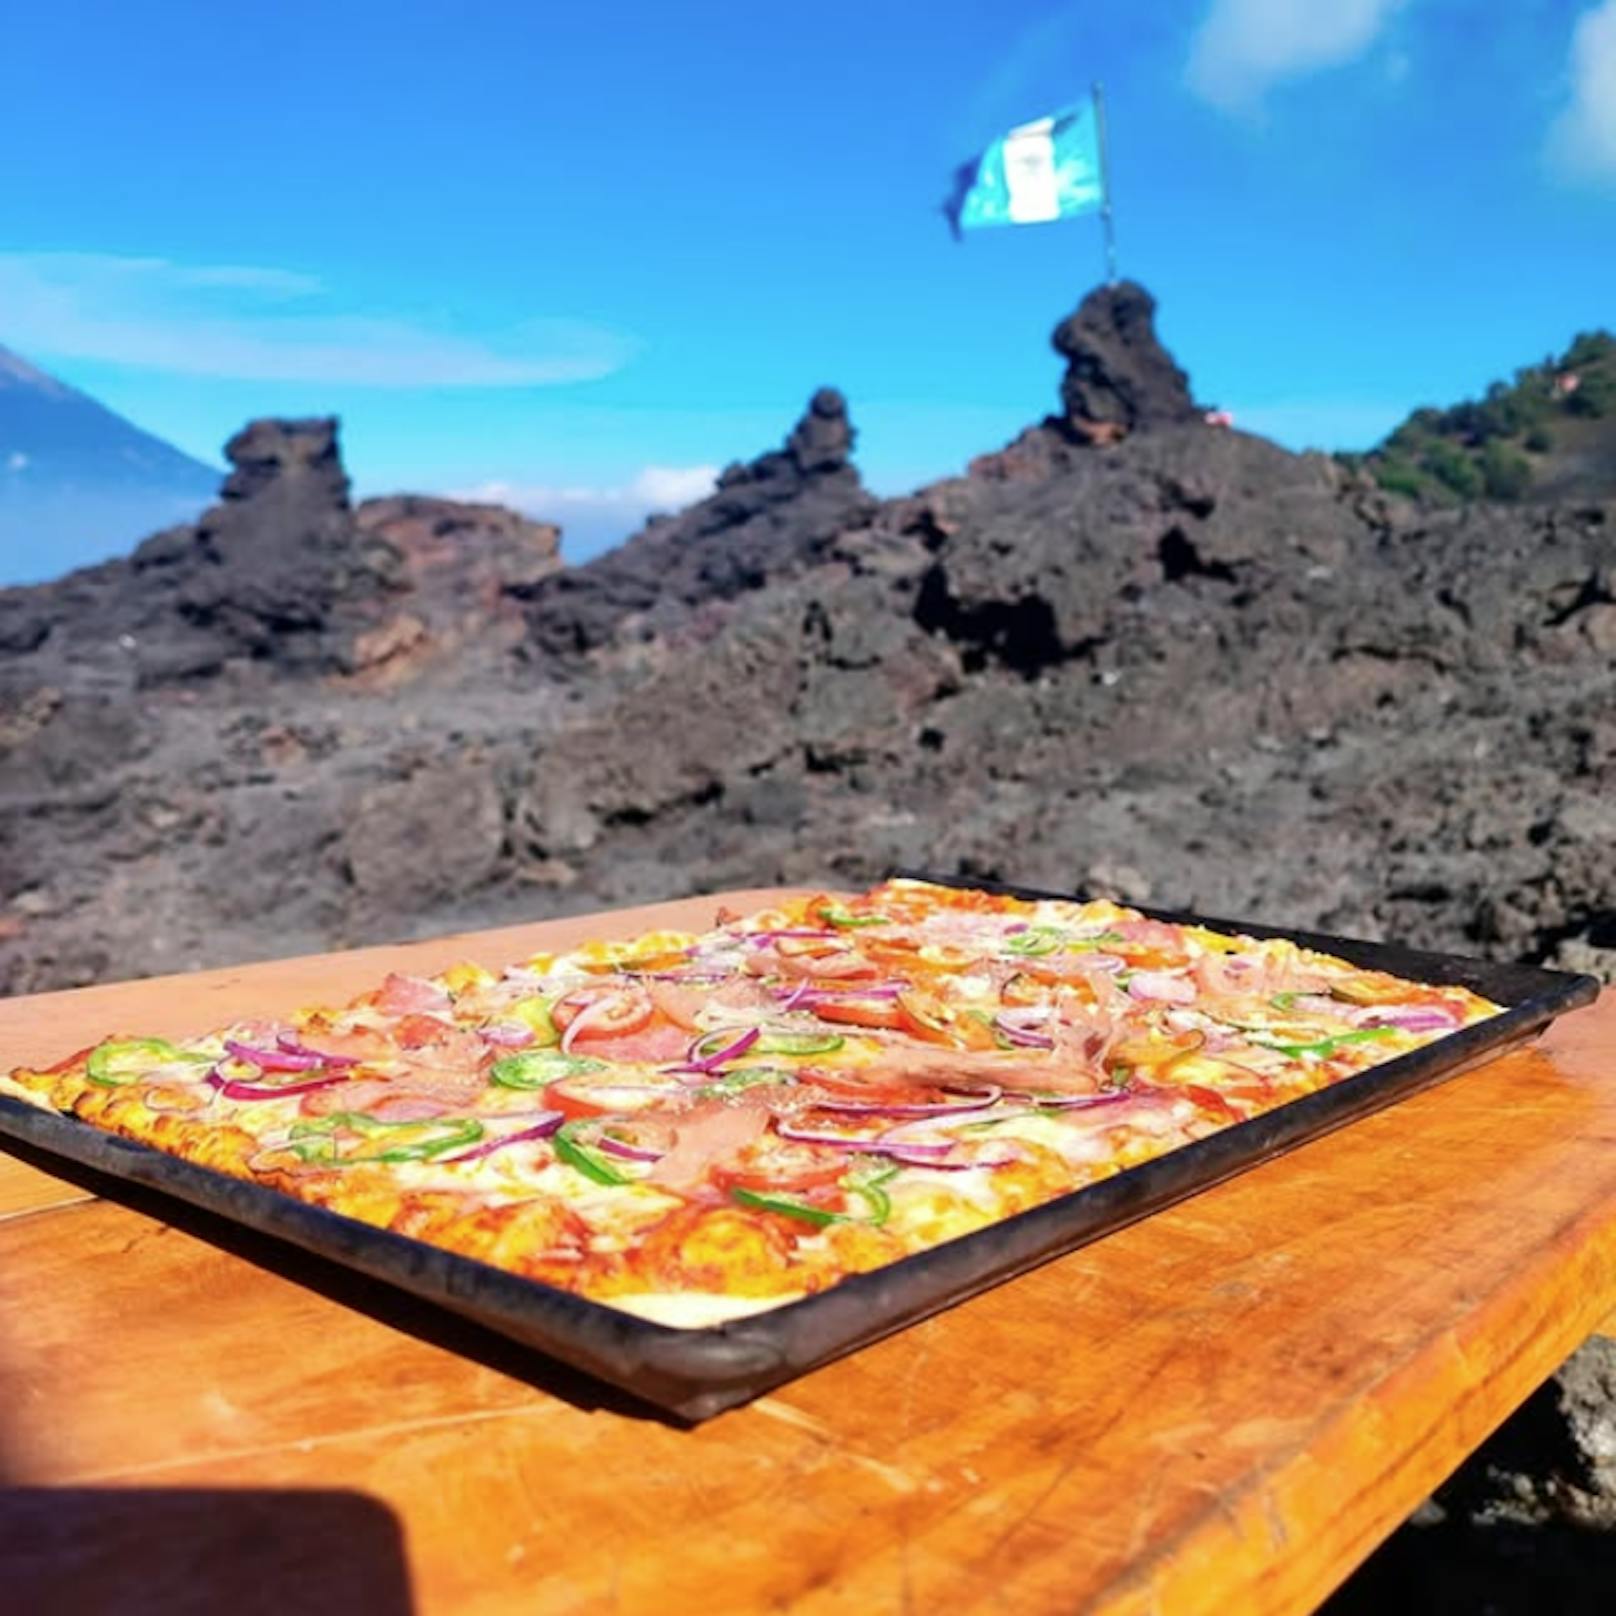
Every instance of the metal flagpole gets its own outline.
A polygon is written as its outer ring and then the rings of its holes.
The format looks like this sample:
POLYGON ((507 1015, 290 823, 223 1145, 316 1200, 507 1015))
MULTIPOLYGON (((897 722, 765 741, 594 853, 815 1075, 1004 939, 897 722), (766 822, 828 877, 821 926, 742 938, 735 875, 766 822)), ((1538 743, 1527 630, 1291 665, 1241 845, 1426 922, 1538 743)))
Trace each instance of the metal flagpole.
POLYGON ((1102 196, 1101 213, 1104 235, 1107 280, 1109 285, 1115 286, 1117 282, 1116 252, 1111 200, 1111 182, 1102 84, 1096 80, 1091 87, 1096 125, 1102 196))

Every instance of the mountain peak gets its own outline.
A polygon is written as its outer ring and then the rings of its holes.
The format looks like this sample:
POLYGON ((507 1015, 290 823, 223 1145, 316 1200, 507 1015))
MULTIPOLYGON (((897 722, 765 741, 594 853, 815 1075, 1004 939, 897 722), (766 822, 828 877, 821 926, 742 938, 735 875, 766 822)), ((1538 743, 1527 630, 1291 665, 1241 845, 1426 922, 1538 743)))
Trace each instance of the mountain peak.
POLYGON ((192 516, 211 498, 219 474, 10 351, 0 346, 0 585, 46 579, 123 551, 141 534, 192 516))
POLYGON ((14 352, 0 344, 0 387, 23 387, 35 390, 50 398, 63 399, 78 396, 75 391, 30 363, 14 352))

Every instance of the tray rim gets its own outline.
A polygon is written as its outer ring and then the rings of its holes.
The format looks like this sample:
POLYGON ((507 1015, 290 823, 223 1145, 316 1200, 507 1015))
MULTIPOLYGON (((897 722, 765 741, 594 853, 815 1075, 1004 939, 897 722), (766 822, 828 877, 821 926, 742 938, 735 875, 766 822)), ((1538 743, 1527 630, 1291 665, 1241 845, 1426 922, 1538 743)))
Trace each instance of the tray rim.
MULTIPOLYGON (((1127 903, 1147 916, 1257 937, 1280 937, 1366 965, 1471 985, 1505 1007, 1502 1014, 1112 1176, 818 1292, 735 1320, 696 1329, 665 1325, 194 1163, 37 1104, 0 1093, 0 1133, 123 1182, 164 1193, 433 1302, 621 1390, 684 1423, 698 1422, 1325 1134, 1526 1042, 1559 1016, 1596 999, 1602 986, 1593 976, 1412 949, 1404 946, 1127 903)), ((988 879, 899 870, 892 875, 950 888, 1083 902, 1082 895, 988 879)))

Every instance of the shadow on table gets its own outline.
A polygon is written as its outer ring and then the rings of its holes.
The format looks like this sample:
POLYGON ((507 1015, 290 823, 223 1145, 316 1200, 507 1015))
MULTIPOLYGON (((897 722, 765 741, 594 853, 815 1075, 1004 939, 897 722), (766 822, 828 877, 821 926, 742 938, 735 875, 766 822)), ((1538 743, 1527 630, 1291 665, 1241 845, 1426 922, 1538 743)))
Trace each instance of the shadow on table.
POLYGON ((472 1360, 586 1411, 604 1410, 687 1430, 690 1423, 597 1379, 397 1287, 169 1195, 87 1167, 9 1136, 4 1141, 5 1152, 58 1178, 173 1227, 427 1343, 472 1360))
POLYGON ((411 1616, 414 1611, 401 1528, 388 1506, 352 1490, 0 1488, 0 1609, 30 1616, 326 1616, 411 1616))
POLYGON ((1392 1616, 1405 1611, 1425 1616, 1608 1616, 1616 1606, 1616 1534, 1562 1522, 1535 1526, 1454 1522, 1429 1526, 1403 1525, 1320 1609, 1319 1616, 1392 1616))

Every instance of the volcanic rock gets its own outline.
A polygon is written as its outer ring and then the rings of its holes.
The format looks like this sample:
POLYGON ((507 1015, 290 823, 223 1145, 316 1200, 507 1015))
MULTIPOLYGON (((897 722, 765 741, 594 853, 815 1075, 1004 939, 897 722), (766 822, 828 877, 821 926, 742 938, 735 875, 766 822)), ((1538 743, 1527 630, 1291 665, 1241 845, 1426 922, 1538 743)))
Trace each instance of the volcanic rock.
POLYGON ((366 680, 393 683, 418 677, 428 665, 443 667, 455 660, 483 671, 490 655, 507 652, 525 638, 524 603, 543 580, 561 571, 559 527, 534 521, 502 506, 406 493, 365 501, 354 512, 359 533, 384 544, 400 557, 398 614, 354 640, 350 664, 353 672, 366 680))
POLYGON ((354 513, 360 532, 384 541, 400 554, 409 586, 419 593, 439 595, 444 599, 497 610, 500 595, 525 596, 544 578, 560 570, 560 529, 556 525, 535 521, 505 507, 416 494, 404 494, 366 500, 354 513))
POLYGON ((765 588, 817 562, 837 535, 860 524, 874 508, 850 459, 855 435, 841 394, 826 387, 816 392, 782 448, 724 470, 712 495, 674 517, 656 517, 615 551, 541 581, 533 591, 528 618, 532 648, 539 657, 585 653, 622 639, 647 639, 688 618, 692 611, 765 588))
POLYGON ((1076 312, 1057 326, 1051 339, 1056 352, 1068 362, 1060 392, 1066 425, 1080 437, 1107 436, 1103 428, 1131 432, 1199 420, 1201 413, 1190 396, 1188 379, 1155 335, 1155 299, 1138 283, 1124 281, 1090 292, 1076 312))

